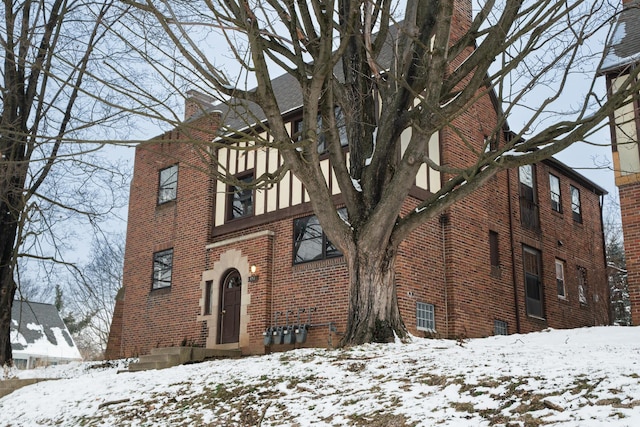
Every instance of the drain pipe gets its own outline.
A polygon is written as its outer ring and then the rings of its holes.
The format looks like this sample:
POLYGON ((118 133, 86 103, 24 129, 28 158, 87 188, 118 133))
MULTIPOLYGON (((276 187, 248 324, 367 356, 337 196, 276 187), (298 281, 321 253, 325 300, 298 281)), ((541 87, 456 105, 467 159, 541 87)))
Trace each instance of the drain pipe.
POLYGON ((448 338, 449 336, 449 317, 447 285, 447 275, 446 268, 447 270, 446 256, 446 245, 445 228, 448 221, 448 217, 445 213, 440 216, 441 232, 442 258, 443 272, 443 283, 444 297, 445 319, 445 337, 448 338))
POLYGON ((514 297, 515 314, 516 324, 516 333, 521 333, 520 315, 518 293, 518 287, 516 277, 515 254, 514 231, 512 205, 512 197, 511 174, 509 169, 506 170, 507 176, 508 209, 510 241, 511 251, 512 277, 514 297))

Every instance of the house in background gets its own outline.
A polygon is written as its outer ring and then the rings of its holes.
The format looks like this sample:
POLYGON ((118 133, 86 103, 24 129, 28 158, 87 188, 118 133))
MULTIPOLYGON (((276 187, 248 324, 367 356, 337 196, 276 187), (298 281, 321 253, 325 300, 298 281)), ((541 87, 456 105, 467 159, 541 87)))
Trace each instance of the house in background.
MULTIPOLYGON (((639 145, 640 129, 640 94, 636 94, 629 104, 618 109, 610 119, 611 136, 616 186, 619 188, 620 206, 624 241, 629 298, 631 305, 631 324, 640 326, 640 149, 639 145)), ((640 64, 640 0, 623 0, 623 9, 617 18, 612 35, 605 48, 605 57, 599 73, 606 76, 608 94, 615 93, 621 85, 640 64)))
POLYGON ((31 369, 36 367, 69 363, 75 361, 82 361, 82 357, 58 311, 55 305, 15 300, 12 307, 12 318, 10 336, 14 365, 20 369, 31 369))
MULTIPOLYGON (((227 130, 255 131, 267 137, 268 127, 261 110, 254 105, 246 105, 246 115, 226 105, 207 105, 205 98, 193 93, 185 108, 185 125, 137 146, 130 198, 124 273, 124 293, 118 298, 106 357, 113 358, 145 354, 155 347, 191 345, 215 349, 238 349, 244 354, 257 354, 300 346, 335 346, 346 328, 348 304, 348 273, 345 259, 326 237, 313 212, 303 183, 290 173, 267 190, 247 190, 217 181, 206 170, 217 167, 243 180, 274 172, 283 162, 275 148, 251 149, 251 143, 234 137, 227 130), (197 138, 221 143, 210 154, 187 142, 197 138), (284 330, 303 323, 305 333, 295 339, 280 339, 284 330)), ((402 317, 409 332, 417 336, 472 337, 528 332, 548 328, 568 328, 609 323, 609 312, 601 207, 604 190, 557 160, 551 159, 499 173, 480 189, 416 230, 400 247, 396 267, 397 294, 402 317)), ((428 156, 438 164, 453 168, 462 167, 476 160, 464 143, 473 143, 480 152, 486 140, 485 130, 497 122, 498 108, 492 95, 483 95, 471 109, 430 140, 428 156)), ((271 82, 293 136, 301 117, 302 100, 295 79, 285 74, 271 82)), ((449 176, 424 164, 402 212, 407 212, 448 180, 449 176)), ((341 209, 341 193, 328 158, 324 156, 322 166, 337 209, 341 209)), ((470 25, 471 1, 461 0, 457 4, 456 25, 470 25)), ((498 144, 512 136, 506 128, 498 144)))

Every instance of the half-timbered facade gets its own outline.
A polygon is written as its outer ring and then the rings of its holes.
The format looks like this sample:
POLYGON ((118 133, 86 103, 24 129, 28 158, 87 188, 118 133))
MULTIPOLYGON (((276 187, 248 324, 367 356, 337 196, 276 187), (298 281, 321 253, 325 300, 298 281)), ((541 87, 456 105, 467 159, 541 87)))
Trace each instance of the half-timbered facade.
MULTIPOLYGON (((266 141, 269 137, 263 114, 249 105, 243 112, 225 105, 212 105, 186 119, 185 125, 137 147, 131 190, 124 275, 124 293, 118 301, 116 320, 107 354, 110 358, 143 354, 153 347, 191 345, 213 348, 240 348, 245 355, 300 346, 336 346, 346 328, 348 301, 348 273, 343 255, 329 242, 311 208, 309 196, 300 180, 288 172, 275 184, 262 189, 243 188, 243 181, 278 171, 283 161, 276 148, 257 147, 249 139, 236 137, 251 128, 266 141), (215 152, 199 149, 196 145, 179 143, 195 137, 188 129, 204 127, 209 130, 196 136, 216 143, 215 152), (211 167, 237 178, 232 184, 216 180, 211 167)), ((397 294, 403 321, 411 334, 444 337, 474 337, 608 323, 608 302, 600 209, 604 190, 554 159, 497 174, 486 185, 433 220, 422 225, 400 246, 396 269, 397 294)), ((474 160, 465 142, 473 141, 481 151, 486 139, 485 130, 497 122, 496 105, 488 94, 429 141, 428 154, 433 163, 456 168, 474 160)), ((299 125, 302 101, 294 80, 285 74, 271 82, 292 136, 299 125)), ((450 177, 424 164, 418 174, 410 198, 403 207, 405 214, 450 177)), ((322 159, 322 168, 337 209, 342 208, 340 192, 328 156, 322 159)), ((203 99, 196 96, 186 106, 187 115, 194 111, 193 102, 203 99)), ((318 136, 318 150, 322 150, 322 135, 318 136)))
MULTIPOLYGON (((631 305, 631 320, 633 325, 640 325, 640 146, 640 94, 636 94, 631 101, 616 111, 610 118, 610 124, 616 187, 619 187, 620 205, 623 230, 629 294, 631 305)), ((623 9, 617 18, 611 38, 607 43, 604 60, 599 73, 606 76, 608 93, 615 94, 640 65, 640 0, 623 0, 623 9)))

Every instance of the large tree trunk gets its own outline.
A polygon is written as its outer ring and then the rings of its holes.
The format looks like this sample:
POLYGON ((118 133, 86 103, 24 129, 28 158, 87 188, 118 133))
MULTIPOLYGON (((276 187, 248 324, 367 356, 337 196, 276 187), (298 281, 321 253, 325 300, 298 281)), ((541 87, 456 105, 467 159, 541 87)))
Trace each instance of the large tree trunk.
POLYGON ((349 312, 346 332, 340 345, 354 345, 372 342, 392 342, 396 337, 405 338, 407 334, 406 329, 400 315, 396 292, 395 275, 395 263, 397 250, 383 247, 373 250, 364 249, 362 245, 357 245, 355 251, 347 256, 350 275, 349 312))
MULTIPOLYGON (((2 200, 0 203, 2 210, 0 218, 0 366, 12 363, 12 353, 10 335, 12 305, 17 287, 14 280, 14 244, 18 226, 15 213, 9 204, 2 200)), ((1 198, 7 193, 4 191, 1 198)))
POLYGON ((0 139, 0 146, 3 150, 4 158, 0 159, 0 366, 12 363, 12 353, 10 337, 12 306, 17 287, 14 277, 14 271, 16 263, 16 240, 20 221, 20 217, 25 205, 23 193, 28 170, 28 164, 25 160, 25 150, 26 142, 15 137, 15 133, 7 131, 11 127, 0 124, 2 132, 7 134, 0 139))

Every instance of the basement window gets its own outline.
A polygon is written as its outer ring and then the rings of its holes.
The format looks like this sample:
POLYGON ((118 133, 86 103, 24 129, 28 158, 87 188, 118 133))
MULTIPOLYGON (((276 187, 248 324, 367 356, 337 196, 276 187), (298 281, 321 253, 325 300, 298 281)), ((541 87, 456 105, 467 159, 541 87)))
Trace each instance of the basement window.
POLYGON ((416 309, 416 313, 417 329, 421 331, 435 332, 435 308, 433 304, 425 303, 421 302, 417 302, 416 309))
POLYGON ((500 320, 495 319, 497 320, 494 320, 494 335, 508 335, 508 326, 507 322, 500 320))

